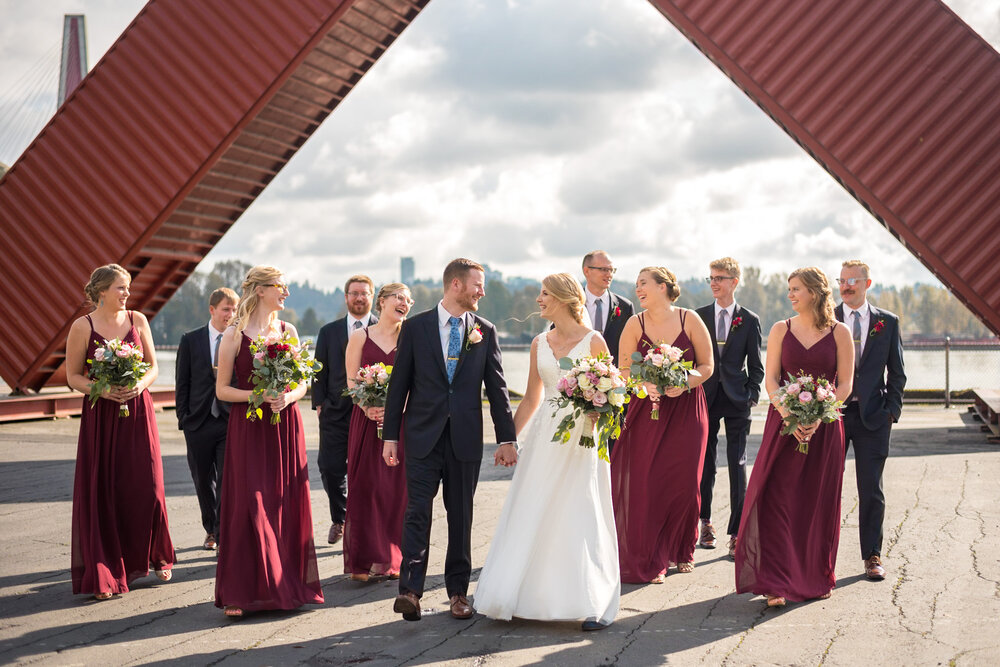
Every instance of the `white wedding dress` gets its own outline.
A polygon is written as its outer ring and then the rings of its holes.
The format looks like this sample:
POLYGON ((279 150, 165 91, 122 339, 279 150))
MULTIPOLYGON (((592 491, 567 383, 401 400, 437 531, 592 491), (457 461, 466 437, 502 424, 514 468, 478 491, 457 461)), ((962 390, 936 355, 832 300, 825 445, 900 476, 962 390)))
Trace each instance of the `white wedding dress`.
MULTIPOLYGON (((518 437, 521 449, 512 482, 474 596, 475 610, 491 618, 509 620, 513 617, 541 620, 596 619, 608 624, 614 620, 619 609, 620 581, 617 540, 611 496, 610 466, 598 458, 596 449, 578 446, 585 419, 579 419, 568 444, 551 441, 557 425, 570 408, 556 410, 549 399, 557 395, 556 385, 563 373, 543 333, 536 338, 538 371, 544 386, 544 400, 518 437)), ((566 355, 572 358, 589 355, 591 332, 566 355)))

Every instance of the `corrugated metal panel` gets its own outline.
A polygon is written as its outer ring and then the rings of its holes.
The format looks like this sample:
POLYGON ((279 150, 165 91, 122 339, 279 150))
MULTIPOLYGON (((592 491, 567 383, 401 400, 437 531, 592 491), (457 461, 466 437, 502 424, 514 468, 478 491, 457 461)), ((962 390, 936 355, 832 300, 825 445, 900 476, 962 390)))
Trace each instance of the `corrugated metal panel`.
POLYGON ((995 333, 1000 333, 1000 175, 1000 55, 938 0, 809 0, 650 0, 661 12, 831 174, 995 333))
POLYGON ((429 0, 254 0, 151 0, 0 182, 0 233, 6 246, 0 294, 0 322, 15 322, 35 336, 6 339, 0 350, 0 374, 15 390, 40 389, 63 364, 65 338, 72 320, 84 313, 82 287, 94 266, 115 261, 133 274, 131 306, 153 316, 204 257, 429 0))

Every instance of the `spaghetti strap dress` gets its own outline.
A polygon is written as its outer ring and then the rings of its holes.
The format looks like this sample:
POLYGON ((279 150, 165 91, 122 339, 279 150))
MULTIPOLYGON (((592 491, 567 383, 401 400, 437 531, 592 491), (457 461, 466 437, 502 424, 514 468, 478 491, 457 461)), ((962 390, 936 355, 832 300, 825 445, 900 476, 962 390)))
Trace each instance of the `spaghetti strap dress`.
MULTIPOLYGON (((119 417, 119 402, 100 398, 92 407, 88 396, 83 398, 73 494, 71 541, 71 574, 73 594, 125 593, 131 581, 149 575, 149 569, 171 569, 176 559, 169 532, 159 439, 153 404, 148 389, 127 402, 129 417, 119 417)), ((93 359, 95 350, 103 344, 88 314, 91 329, 87 352, 87 359, 93 359)), ((131 310, 128 314, 132 325, 122 341, 142 347, 131 310)))

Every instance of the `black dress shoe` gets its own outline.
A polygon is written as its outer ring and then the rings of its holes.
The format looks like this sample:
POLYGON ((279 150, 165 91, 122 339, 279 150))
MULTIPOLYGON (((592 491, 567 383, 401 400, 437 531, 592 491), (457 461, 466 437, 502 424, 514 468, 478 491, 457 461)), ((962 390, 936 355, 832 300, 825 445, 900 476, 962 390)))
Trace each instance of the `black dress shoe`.
POLYGON ((581 627, 582 631, 597 631, 602 630, 608 627, 611 623, 605 623, 595 619, 588 619, 583 621, 581 627))
POLYGON ((421 618, 421 612, 419 598, 413 593, 408 591, 398 595, 395 599, 393 611, 397 613, 401 613, 404 620, 409 621, 419 621, 421 618))

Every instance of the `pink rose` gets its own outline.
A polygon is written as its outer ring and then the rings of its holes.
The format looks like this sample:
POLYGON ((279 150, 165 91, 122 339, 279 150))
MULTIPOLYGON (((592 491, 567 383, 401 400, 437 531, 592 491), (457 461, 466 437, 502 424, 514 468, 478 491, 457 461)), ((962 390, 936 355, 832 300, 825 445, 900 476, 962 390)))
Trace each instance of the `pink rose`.
POLYGON ((801 384, 806 384, 812 381, 812 377, 807 375, 805 375, 797 378, 798 382, 801 384))
POLYGON ((265 357, 265 353, 262 351, 258 351, 254 356, 254 358, 258 361, 263 361, 265 357))
POLYGON ((664 355, 660 354, 655 354, 650 355, 650 363, 657 367, 662 367, 664 362, 664 355))
POLYGON ((591 388, 584 391, 583 396, 586 401, 592 401, 597 391, 591 388))
POLYGON ((683 356, 683 351, 675 347, 670 347, 666 354, 667 358, 672 362, 677 362, 681 360, 683 356))
POLYGON ((594 366, 594 370, 600 374, 603 375, 607 374, 608 370, 608 366, 602 362, 597 362, 594 366))
POLYGON ((790 394, 796 394, 800 392, 802 387, 797 383, 791 383, 786 387, 786 391, 790 394))
POLYGON ((576 377, 571 376, 564 378, 566 381, 566 387, 571 390, 575 389, 578 385, 578 381, 577 381, 576 377))
POLYGON ((821 401, 825 401, 829 395, 827 389, 822 386, 818 386, 815 393, 817 399, 821 401))
POLYGON ((370 385, 374 384, 375 379, 373 375, 366 375, 364 379, 364 384, 370 385))
POLYGON ((94 357, 96 361, 105 361, 105 352, 104 348, 97 348, 94 353, 94 357))
POLYGON ((557 385, 557 390, 563 393, 568 386, 568 378, 563 377, 558 380, 557 385))
POLYGON ((798 394, 798 400, 802 403, 808 403, 813 400, 813 396, 809 391, 804 391, 798 394))
POLYGON ((597 391, 591 400, 592 404, 597 407, 600 407, 606 404, 608 400, 607 395, 603 392, 597 391))
POLYGON ((116 356, 121 357, 119 358, 124 358, 129 356, 129 352, 127 350, 120 348, 115 352, 116 356))

